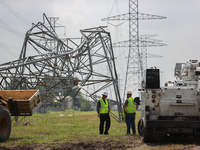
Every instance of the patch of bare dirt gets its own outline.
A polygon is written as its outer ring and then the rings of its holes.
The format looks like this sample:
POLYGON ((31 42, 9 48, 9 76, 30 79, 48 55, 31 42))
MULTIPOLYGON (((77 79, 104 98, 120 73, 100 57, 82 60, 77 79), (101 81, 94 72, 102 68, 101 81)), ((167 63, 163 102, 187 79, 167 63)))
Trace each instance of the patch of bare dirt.
MULTIPOLYGON (((54 147, 49 145, 47 146, 41 144, 41 148, 40 145, 34 146, 24 146, 6 147, 0 147, 0 150, 36 150, 117 150, 117 149, 121 150, 125 150, 129 148, 133 148, 138 147, 142 144, 140 143, 134 143, 134 140, 124 141, 104 140, 106 141, 93 141, 86 143, 82 142, 78 143, 71 143, 69 142, 61 144, 59 147, 54 147)), ((136 139, 140 137, 138 136, 137 137, 133 137, 131 138, 136 139)))
MULTIPOLYGON (((58 147, 44 146, 46 147, 37 148, 39 147, 35 148, 34 146, 24 146, 6 147, 0 147, 0 150, 107 150, 118 149, 125 150, 127 148, 131 147, 124 144, 120 141, 95 141, 97 142, 83 143, 84 142, 78 143, 65 143, 58 147)), ((130 144, 132 144, 131 142, 130 144)))
POLYGON ((200 148, 199 144, 196 145, 193 140, 189 138, 185 138, 185 140, 181 139, 183 138, 178 138, 160 143, 160 142, 147 143, 143 143, 142 141, 142 137, 137 135, 138 136, 131 136, 125 139, 129 139, 125 141, 122 137, 122 139, 118 141, 114 140, 96 141, 86 142, 88 143, 83 142, 77 143, 72 143, 68 142, 64 143, 57 147, 50 145, 39 144, 35 145, 25 146, 5 147, 0 146, 0 150, 130 150, 137 149, 135 150, 146 149, 156 149, 156 150, 160 148, 170 150, 189 150, 187 149, 196 150, 200 150, 200 148))

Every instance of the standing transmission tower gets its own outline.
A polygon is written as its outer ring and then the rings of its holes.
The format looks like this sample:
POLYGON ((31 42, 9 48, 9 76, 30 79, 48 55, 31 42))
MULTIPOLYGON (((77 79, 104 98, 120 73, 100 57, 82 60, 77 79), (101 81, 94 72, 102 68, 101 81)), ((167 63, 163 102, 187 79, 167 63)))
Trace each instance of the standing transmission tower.
POLYGON ((165 19, 167 17, 153 15, 141 13, 138 12, 138 0, 129 0, 129 13, 124 14, 115 16, 113 16, 102 19, 102 21, 111 21, 124 20, 129 21, 129 39, 130 40, 116 43, 113 44, 113 47, 129 47, 126 76, 125 80, 124 95, 124 100, 126 89, 128 89, 133 91, 137 91, 135 90, 140 87, 140 83, 143 76, 144 69, 143 62, 146 62, 146 58, 147 54, 140 51, 139 47, 150 46, 163 46, 166 44, 158 43, 157 42, 157 41, 150 40, 144 41, 146 40, 141 41, 139 35, 139 26, 138 24, 139 20, 161 19, 165 19))

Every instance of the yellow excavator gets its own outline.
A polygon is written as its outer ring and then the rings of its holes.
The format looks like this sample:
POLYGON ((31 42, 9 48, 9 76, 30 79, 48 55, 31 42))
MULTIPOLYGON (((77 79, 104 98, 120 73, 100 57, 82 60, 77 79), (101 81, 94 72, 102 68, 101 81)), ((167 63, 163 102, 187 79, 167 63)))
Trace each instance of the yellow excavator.
POLYGON ((30 116, 42 105, 41 98, 39 92, 39 90, 4 90, 0 91, 0 142, 5 142, 9 138, 11 131, 11 116, 30 116))

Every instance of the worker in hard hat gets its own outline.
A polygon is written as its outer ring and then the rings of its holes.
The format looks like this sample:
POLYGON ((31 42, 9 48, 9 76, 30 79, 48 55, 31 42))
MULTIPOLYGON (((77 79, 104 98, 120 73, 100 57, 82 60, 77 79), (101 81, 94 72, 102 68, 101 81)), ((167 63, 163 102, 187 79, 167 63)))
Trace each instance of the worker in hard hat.
POLYGON ((108 102, 108 100, 106 99, 108 95, 108 92, 103 92, 102 96, 99 100, 97 104, 97 109, 98 117, 100 118, 99 133, 99 134, 103 134, 108 135, 108 131, 110 127, 110 123, 111 123, 109 114, 110 110, 108 102), (104 124, 106 121, 105 130, 104 132, 104 124))
POLYGON ((129 91, 127 93, 127 98, 123 106, 123 109, 125 114, 127 129, 126 135, 130 135, 130 126, 132 129, 132 135, 135 135, 136 133, 135 124, 135 120, 136 110, 138 109, 139 105, 139 97, 132 98, 134 97, 132 97, 132 93, 133 92, 129 91))

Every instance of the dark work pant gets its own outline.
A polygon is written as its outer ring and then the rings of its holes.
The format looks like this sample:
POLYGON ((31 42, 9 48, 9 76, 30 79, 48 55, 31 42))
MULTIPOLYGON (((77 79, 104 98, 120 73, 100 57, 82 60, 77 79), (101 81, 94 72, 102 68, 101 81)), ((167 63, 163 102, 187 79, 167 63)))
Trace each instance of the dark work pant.
POLYGON ((132 130, 134 134, 136 133, 135 126, 135 114, 131 115, 129 114, 127 115, 126 113, 126 119, 127 129, 127 133, 130 134, 130 127, 132 127, 132 130))
POLYGON ((110 116, 106 114, 107 115, 103 114, 104 115, 100 114, 100 124, 99 128, 100 134, 103 134, 104 129, 104 123, 106 122, 105 128, 105 132, 104 133, 108 133, 108 131, 110 127, 110 116))

